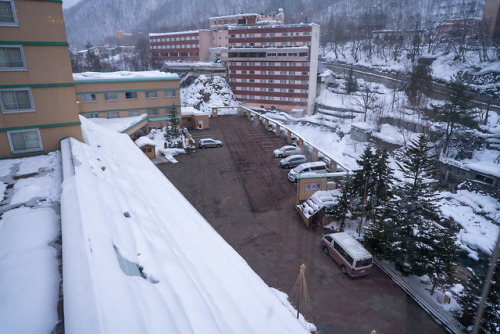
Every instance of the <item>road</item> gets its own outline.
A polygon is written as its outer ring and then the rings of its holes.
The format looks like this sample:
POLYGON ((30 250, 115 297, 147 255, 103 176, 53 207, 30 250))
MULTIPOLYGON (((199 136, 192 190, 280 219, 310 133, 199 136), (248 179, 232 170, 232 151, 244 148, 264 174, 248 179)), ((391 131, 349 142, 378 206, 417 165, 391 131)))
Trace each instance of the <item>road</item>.
POLYGON ((307 229, 294 208, 297 187, 286 179, 287 171, 279 168, 279 160, 272 156, 272 150, 286 144, 285 139, 265 130, 262 125, 237 116, 224 116, 211 119, 211 129, 192 132, 194 139, 211 137, 225 142, 222 148, 199 150, 176 156, 179 164, 163 163, 156 165, 219 233, 247 262, 258 275, 270 286, 290 294, 299 273, 299 265, 305 264, 310 307, 305 313, 306 318, 315 324, 321 333, 368 333, 375 329, 378 334, 389 333, 445 333, 440 326, 377 267, 366 277, 352 279, 342 274, 338 265, 321 251, 319 244, 323 231, 307 229))

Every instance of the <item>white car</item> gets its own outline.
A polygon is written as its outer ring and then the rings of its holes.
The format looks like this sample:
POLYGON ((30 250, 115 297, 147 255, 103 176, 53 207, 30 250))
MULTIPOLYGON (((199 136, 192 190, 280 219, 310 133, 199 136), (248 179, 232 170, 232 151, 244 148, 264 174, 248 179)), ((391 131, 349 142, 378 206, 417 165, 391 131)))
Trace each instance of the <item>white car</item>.
POLYGON ((300 148, 291 145, 287 145, 273 151, 274 157, 279 158, 286 157, 291 155, 295 155, 300 153, 300 148))
POLYGON ((213 147, 220 147, 223 145, 222 141, 217 140, 210 138, 206 138, 204 139, 200 139, 199 142, 199 148, 204 149, 204 148, 213 147))

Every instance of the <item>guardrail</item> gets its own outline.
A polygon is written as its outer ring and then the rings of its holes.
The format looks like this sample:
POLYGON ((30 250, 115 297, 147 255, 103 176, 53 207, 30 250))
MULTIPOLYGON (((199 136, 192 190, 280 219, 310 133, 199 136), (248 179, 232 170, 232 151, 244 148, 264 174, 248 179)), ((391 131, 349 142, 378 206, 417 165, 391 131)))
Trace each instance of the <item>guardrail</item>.
POLYGON ((316 150, 324 156, 333 161, 347 172, 352 173, 352 170, 343 164, 339 162, 332 157, 328 154, 301 136, 292 129, 283 124, 276 120, 269 117, 263 115, 257 111, 251 109, 243 106, 236 107, 245 111, 257 116, 260 118, 268 120, 271 123, 275 125, 279 125, 281 129, 288 131, 301 140, 305 144, 316 150))
POLYGON ((383 263, 374 257, 375 264, 381 269, 418 304, 440 324, 443 325, 448 332, 456 334, 461 334, 466 333, 465 327, 448 312, 440 307, 436 302, 427 295, 420 293, 411 287, 411 282, 407 282, 401 278, 400 273, 383 263))

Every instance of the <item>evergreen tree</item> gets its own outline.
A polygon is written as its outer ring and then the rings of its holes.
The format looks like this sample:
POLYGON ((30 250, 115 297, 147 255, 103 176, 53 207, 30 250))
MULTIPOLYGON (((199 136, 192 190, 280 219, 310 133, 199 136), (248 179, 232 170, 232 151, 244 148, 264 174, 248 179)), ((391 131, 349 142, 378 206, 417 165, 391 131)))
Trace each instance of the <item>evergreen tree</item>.
POLYGON ((432 81, 431 68, 425 64, 420 63, 413 67, 408 84, 405 90, 407 96, 409 101, 413 105, 417 106, 419 105, 423 95, 427 93, 432 85, 432 81))
MULTIPOLYGON (((486 275, 488 269, 490 258, 481 252, 475 271, 469 268, 470 273, 469 278, 464 285, 464 289, 459 295, 457 301, 461 307, 461 312, 457 312, 458 319, 466 327, 473 326, 478 309, 486 275)), ((498 260, 484 311, 480 329, 480 333, 498 333, 500 326, 500 260, 498 260)))
POLYGON ((348 76, 346 79, 346 90, 347 94, 350 94, 357 91, 358 90, 358 86, 356 77, 354 75, 353 71, 353 67, 352 64, 349 70, 348 75, 348 76))
POLYGON ((331 206, 325 208, 325 212, 328 214, 338 218, 340 222, 340 227, 338 228, 342 231, 344 228, 345 219, 350 210, 351 210, 352 202, 355 197, 355 189, 353 185, 352 179, 348 177, 345 183, 340 191, 341 195, 338 201, 335 205, 331 206))
POLYGON ((456 131, 465 128, 477 128, 479 123, 477 119, 477 112, 473 111, 470 103, 473 97, 468 91, 468 86, 466 83, 466 77, 464 73, 460 71, 454 75, 446 85, 449 92, 449 102, 444 104, 441 106, 433 106, 434 113, 433 118, 437 121, 446 123, 443 133, 445 139, 444 141, 443 154, 446 154, 450 143, 450 140, 456 131))

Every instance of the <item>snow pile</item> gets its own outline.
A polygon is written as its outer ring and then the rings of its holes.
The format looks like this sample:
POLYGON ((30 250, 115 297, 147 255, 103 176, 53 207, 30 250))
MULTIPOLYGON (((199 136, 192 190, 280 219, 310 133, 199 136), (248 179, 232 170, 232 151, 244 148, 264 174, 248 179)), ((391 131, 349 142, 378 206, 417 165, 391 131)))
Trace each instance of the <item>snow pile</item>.
MULTIPOLYGON (((181 90, 181 95, 182 107, 191 106, 205 113, 211 113, 213 107, 225 107, 238 106, 239 104, 236 100, 229 86, 223 77, 217 76, 211 78, 201 74, 190 86, 181 90)), ((236 113, 236 108, 234 109, 223 109, 219 110, 219 114, 236 113)))
POLYGON ((308 200, 301 204, 296 206, 301 210, 305 217, 309 218, 315 214, 319 211, 324 207, 331 206, 335 205, 337 203, 340 196, 340 190, 335 190, 329 191, 318 191, 313 194, 308 200))
POLYGON ((448 192, 441 192, 438 204, 444 216, 451 218, 462 227, 457 236, 457 242, 459 247, 468 252, 469 256, 478 261, 478 250, 490 254, 492 253, 500 228, 497 224, 500 220, 500 206, 498 201, 490 196, 465 190, 458 190, 456 194, 448 192))
POLYGON ((121 132, 139 123, 148 117, 147 113, 142 115, 130 117, 114 118, 109 119, 103 118, 90 118, 89 120, 114 132, 121 132))
POLYGON ((57 304, 58 306, 60 277, 57 258, 58 250, 54 244, 60 233, 58 209, 61 179, 60 160, 59 152, 42 156, 0 161, 0 265, 2 269, 0 284, 2 291, 0 299, 0 333, 51 333, 58 322, 57 304), (10 191, 6 185, 13 186, 10 191))
POLYGON ((68 332, 77 333, 307 333, 308 331, 281 302, 273 292, 247 264, 218 234, 126 135, 112 133, 81 117, 82 129, 88 144, 83 144, 73 139, 65 139, 72 149, 63 151, 66 170, 71 169, 67 162, 73 159, 75 175, 65 171, 66 177, 63 184, 62 203, 65 309, 65 327, 68 332))
POLYGON ((73 78, 76 83, 81 83, 99 81, 134 81, 141 80, 145 81, 150 80, 175 80, 175 79, 179 80, 178 74, 173 73, 169 73, 158 71, 141 71, 137 72, 127 71, 120 71, 118 72, 92 72, 74 73, 73 78))

